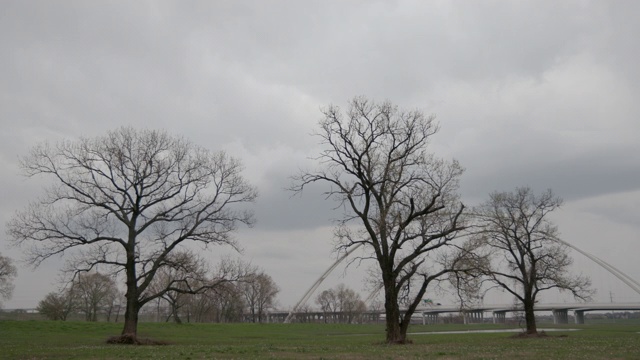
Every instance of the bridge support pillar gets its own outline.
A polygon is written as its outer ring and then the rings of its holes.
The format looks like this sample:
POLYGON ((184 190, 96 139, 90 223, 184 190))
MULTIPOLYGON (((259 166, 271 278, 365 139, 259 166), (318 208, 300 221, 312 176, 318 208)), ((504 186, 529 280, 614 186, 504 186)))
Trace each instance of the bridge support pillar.
POLYGON ((423 325, 430 325, 437 324, 438 322, 438 314, 436 313, 423 313, 423 325))
POLYGON ((496 324, 502 324, 506 323, 506 311, 496 311, 494 312, 493 313, 493 323, 496 324))
POLYGON ((568 324, 568 311, 565 309, 554 309, 552 311, 554 319, 554 324, 568 324))
POLYGON ((463 313, 464 321, 465 324, 478 323, 482 323, 484 320, 484 311, 480 310, 477 310, 473 311, 466 311, 463 313))
POLYGON ((575 317, 575 323, 578 324, 584 324, 585 322, 584 315, 584 311, 576 310, 574 311, 575 317))

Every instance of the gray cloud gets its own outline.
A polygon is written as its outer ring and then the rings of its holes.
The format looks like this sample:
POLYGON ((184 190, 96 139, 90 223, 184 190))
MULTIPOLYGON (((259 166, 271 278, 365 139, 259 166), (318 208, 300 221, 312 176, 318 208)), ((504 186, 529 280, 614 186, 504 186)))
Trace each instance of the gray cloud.
MULTIPOLYGON (((1 212, 2 225, 44 185, 43 180, 19 178, 16 159, 39 141, 98 135, 122 125, 165 129, 213 150, 225 150, 245 161, 247 177, 258 186, 261 196, 255 206, 258 222, 253 230, 238 233, 254 262, 276 272, 280 280, 304 287, 310 276, 287 277, 293 268, 307 269, 299 274, 321 273, 330 254, 331 219, 341 217, 333 202, 324 198, 322 186, 313 187, 298 197, 284 190, 298 169, 315 166, 308 158, 317 154, 317 139, 310 136, 321 115, 318 108, 330 104, 343 105, 357 94, 436 114, 442 129, 433 139, 432 150, 441 157, 459 159, 467 169, 462 182, 463 200, 471 204, 484 200, 489 192, 509 190, 526 184, 540 191, 549 187, 568 201, 567 233, 584 235, 578 228, 585 212, 609 224, 621 219, 631 229, 640 230, 631 213, 637 209, 627 204, 623 213, 617 210, 621 197, 637 202, 640 184, 639 118, 640 46, 636 38, 640 26, 636 18, 640 5, 631 2, 537 1, 524 2, 318 1, 174 2, 5 1, 0 16, 0 118, 1 212), (571 204, 591 203, 589 212, 571 204), (311 263, 305 250, 317 255, 311 263)), ((18 284, 15 303, 35 303, 51 286, 43 283, 40 293, 26 296, 29 286, 18 284)), ((12 256, 19 256, 17 249, 7 249, 12 256)))

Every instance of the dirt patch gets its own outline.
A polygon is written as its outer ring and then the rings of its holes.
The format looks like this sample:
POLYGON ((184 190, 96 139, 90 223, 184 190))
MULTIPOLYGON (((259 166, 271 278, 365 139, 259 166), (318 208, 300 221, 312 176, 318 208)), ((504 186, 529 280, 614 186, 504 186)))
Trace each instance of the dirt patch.
POLYGON ((144 338, 138 338, 137 336, 130 334, 122 334, 124 335, 114 336, 107 339, 107 344, 136 345, 169 345, 169 343, 165 341, 162 341, 144 338))
POLYGON ((396 341, 388 342, 386 341, 374 342, 373 345, 378 346, 387 346, 404 345, 408 345, 413 344, 413 341, 409 339, 405 339, 404 341, 396 341))
POLYGON ((540 338, 559 338, 568 337, 568 335, 564 334, 555 336, 549 335, 544 331, 540 331, 534 334, 529 334, 525 332, 521 332, 516 334, 511 337, 513 338, 521 339, 540 338))

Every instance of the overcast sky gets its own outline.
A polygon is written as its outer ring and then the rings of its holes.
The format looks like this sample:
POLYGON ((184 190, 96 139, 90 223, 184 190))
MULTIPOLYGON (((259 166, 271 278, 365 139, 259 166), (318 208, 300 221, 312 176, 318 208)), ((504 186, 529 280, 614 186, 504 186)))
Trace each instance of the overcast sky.
MULTIPOLYGON (((490 191, 509 191, 528 184, 538 193, 550 187, 566 204, 554 217, 565 240, 598 256, 638 279, 640 275, 640 148, 640 2, 636 1, 232 1, 3 1, 0 16, 0 170, 0 228, 14 213, 37 195, 47 182, 20 177, 17 159, 39 142, 97 136, 121 126, 163 129, 213 150, 224 150, 244 161, 247 176, 259 189, 255 227, 237 232, 246 259, 265 269, 281 287, 280 307, 289 308, 336 257, 331 252, 331 219, 340 216, 320 194, 321 187, 295 197, 283 190, 299 167, 314 166, 308 159, 318 153, 317 139, 311 136, 321 116, 320 108, 332 104, 343 106, 356 94, 377 101, 390 100, 402 108, 417 109, 436 116, 442 129, 434 138, 430 149, 441 157, 458 159, 466 169, 462 179, 462 200, 471 206, 487 198, 490 191)), ((56 272, 62 260, 55 258, 34 271, 21 264, 13 298, 5 308, 34 307, 43 296, 56 288, 56 272)), ((596 271, 593 276, 601 299, 627 301, 639 298, 596 271)), ((344 281, 359 291, 364 266, 341 269, 328 281, 327 288, 344 281)), ((0 252, 20 260, 21 252, 7 246, 4 235, 0 252)), ((213 263, 219 258, 221 249, 213 248, 208 255, 213 263)), ((591 265, 578 259, 576 265, 587 272, 591 265)))

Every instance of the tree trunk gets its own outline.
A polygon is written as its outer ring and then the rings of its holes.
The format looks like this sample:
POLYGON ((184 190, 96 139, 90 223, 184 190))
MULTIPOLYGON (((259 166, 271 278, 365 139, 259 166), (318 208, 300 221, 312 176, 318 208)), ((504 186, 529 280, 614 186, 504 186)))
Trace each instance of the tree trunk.
POLYGON ((400 321, 400 311, 398 303, 398 299, 394 282, 385 283, 385 303, 386 325, 386 342, 390 344, 402 344, 406 343, 406 326, 402 328, 400 321))
POLYGON ((179 318, 178 309, 176 308, 174 308, 173 313, 174 318, 174 322, 178 324, 182 324, 182 321, 180 317, 179 318))
POLYGON ((138 309, 137 299, 130 299, 131 295, 130 297, 127 293, 127 304, 125 312, 125 316, 124 327, 121 335, 129 335, 137 338, 138 313, 138 309))
POLYGON ((537 334, 537 329, 535 317, 534 306, 534 301, 530 300, 524 301, 524 305, 526 328, 526 333, 532 335, 537 334))
MULTIPOLYGON (((136 275, 134 247, 127 248, 126 278, 127 291, 125 295, 126 299, 126 304, 124 326, 122 333, 122 335, 127 335, 137 338, 137 330, 139 310, 138 295, 138 289, 136 275)), ((133 243, 135 240, 135 239, 129 243, 133 243)))
POLYGON ((106 317, 106 321, 109 322, 111 321, 111 318, 114 307, 114 304, 112 300, 109 304, 108 308, 107 306, 106 317))
POLYGON ((116 315, 114 322, 116 322, 117 323, 119 319, 120 312, 121 306, 121 304, 118 304, 117 308, 116 315))

